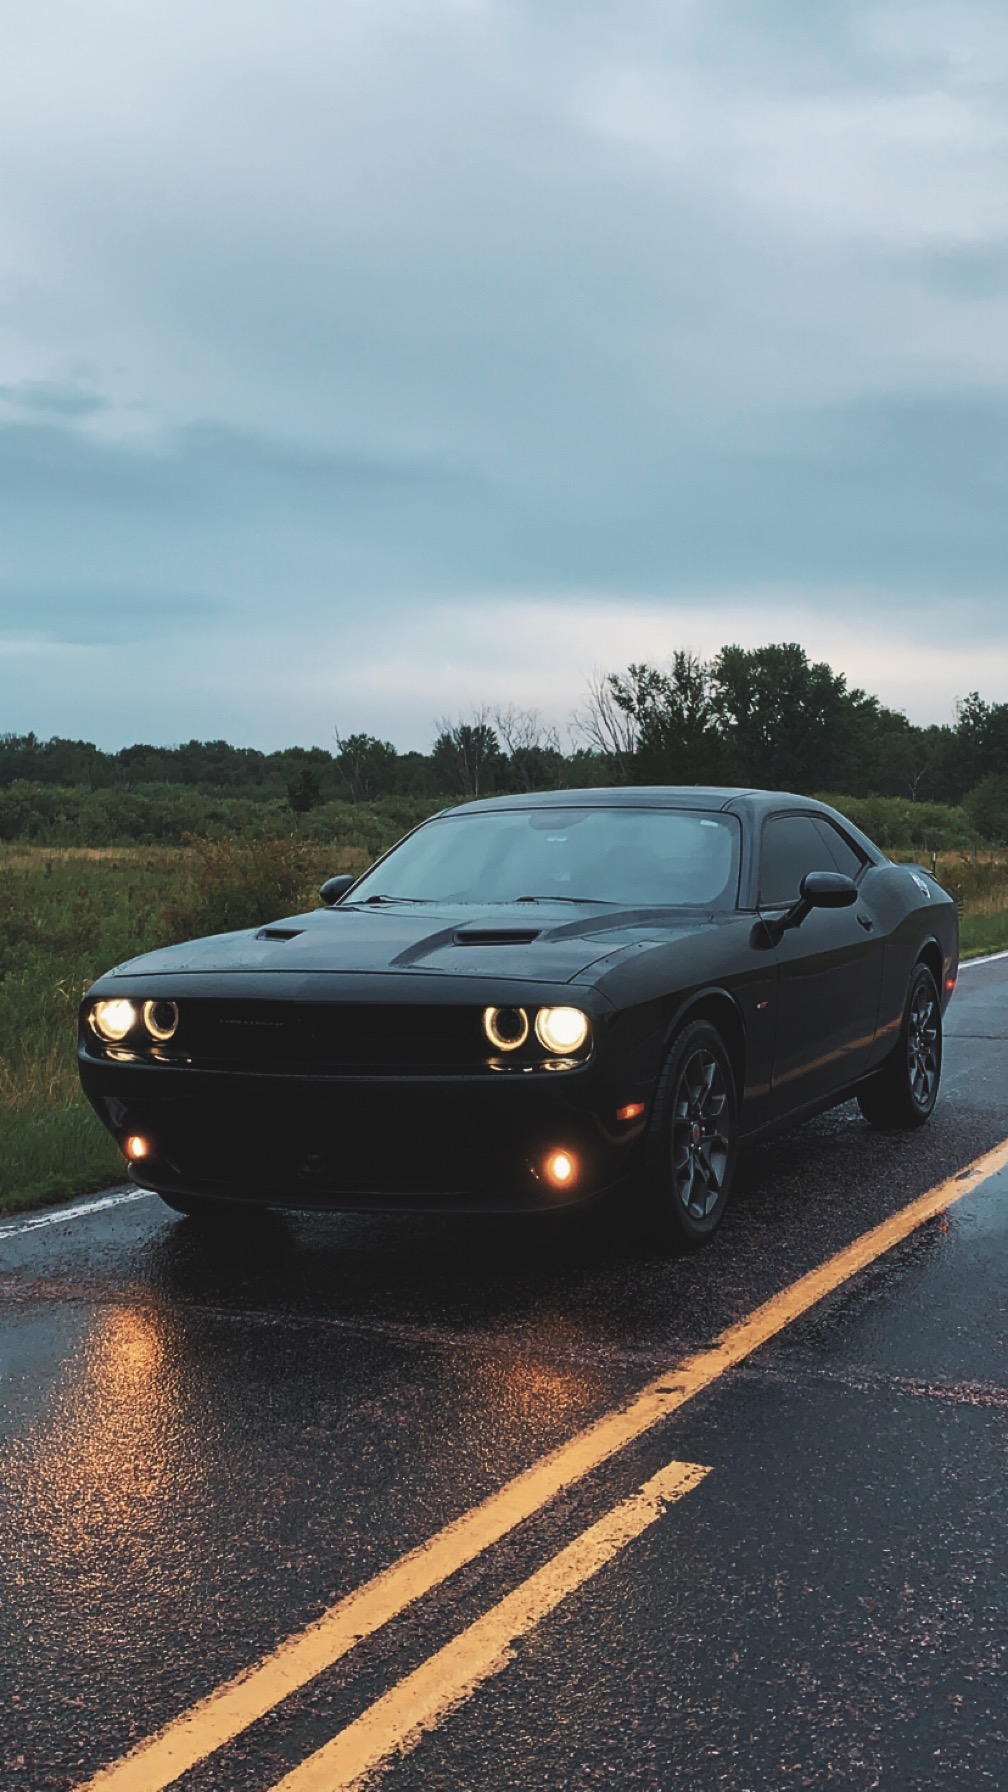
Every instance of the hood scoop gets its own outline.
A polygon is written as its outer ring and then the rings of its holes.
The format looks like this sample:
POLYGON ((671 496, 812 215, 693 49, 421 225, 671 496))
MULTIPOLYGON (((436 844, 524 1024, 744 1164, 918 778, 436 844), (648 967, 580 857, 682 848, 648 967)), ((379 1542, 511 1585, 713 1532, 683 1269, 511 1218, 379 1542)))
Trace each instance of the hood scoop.
POLYGON ((456 946, 493 946, 528 945, 540 936, 541 929, 477 927, 474 926, 456 930, 453 937, 456 946))
POLYGON ((299 928, 286 928, 278 926, 267 926, 258 931, 255 936, 258 941, 288 941, 298 936, 306 930, 299 928))

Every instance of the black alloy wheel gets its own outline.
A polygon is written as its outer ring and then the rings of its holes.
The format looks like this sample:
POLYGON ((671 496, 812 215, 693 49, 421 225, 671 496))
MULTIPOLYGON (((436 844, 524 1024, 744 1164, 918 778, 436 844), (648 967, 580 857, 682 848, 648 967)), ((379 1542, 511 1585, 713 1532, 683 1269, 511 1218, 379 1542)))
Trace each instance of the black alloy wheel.
POLYGON ((711 1237, 719 1225, 728 1202, 736 1157, 736 1094, 730 1060, 720 1035, 708 1021, 698 1021, 688 1024, 672 1043, 656 1092, 648 1141, 647 1177, 651 1214, 664 1240, 683 1249, 697 1246, 711 1237))
POLYGON ((899 1042, 885 1065, 858 1093, 859 1106, 866 1119, 876 1127, 892 1129, 911 1129, 924 1124, 933 1112, 941 1078, 943 1039, 941 1005, 933 975, 925 965, 917 964, 911 979, 899 1042))

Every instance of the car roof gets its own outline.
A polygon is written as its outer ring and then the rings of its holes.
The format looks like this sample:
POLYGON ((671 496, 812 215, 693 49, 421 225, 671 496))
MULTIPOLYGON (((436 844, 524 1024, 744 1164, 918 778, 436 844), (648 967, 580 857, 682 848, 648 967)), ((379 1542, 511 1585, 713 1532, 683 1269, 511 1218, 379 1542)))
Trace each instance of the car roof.
POLYGON ((655 786, 594 787, 585 789, 563 789, 518 793, 473 800, 441 813, 488 812, 498 809, 566 807, 627 807, 726 810, 740 804, 752 808, 776 808, 793 804, 826 812, 826 806, 810 798, 785 792, 761 790, 743 787, 723 787, 659 785, 655 786))
POLYGON ((722 811, 737 812, 746 818, 748 829, 759 830, 765 815, 795 809, 827 816, 858 844, 868 861, 877 865, 887 863, 885 855, 847 816, 815 798, 791 792, 742 787, 683 786, 661 785, 566 789, 520 793, 477 799, 440 812, 441 816, 534 808, 626 808, 722 811))

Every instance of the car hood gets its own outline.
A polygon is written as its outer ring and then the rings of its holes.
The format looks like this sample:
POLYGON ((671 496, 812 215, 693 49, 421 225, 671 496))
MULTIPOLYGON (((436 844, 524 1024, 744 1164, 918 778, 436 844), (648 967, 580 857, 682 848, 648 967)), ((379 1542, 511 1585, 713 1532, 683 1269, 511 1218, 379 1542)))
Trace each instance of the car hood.
POLYGON ((577 908, 545 902, 516 909, 513 904, 482 907, 394 904, 371 907, 339 906, 298 915, 254 930, 212 936, 155 951, 116 967, 118 977, 243 973, 441 973, 453 976, 495 977, 556 983, 574 980, 599 961, 649 941, 664 942, 696 931, 714 919, 710 915, 679 910, 577 908))

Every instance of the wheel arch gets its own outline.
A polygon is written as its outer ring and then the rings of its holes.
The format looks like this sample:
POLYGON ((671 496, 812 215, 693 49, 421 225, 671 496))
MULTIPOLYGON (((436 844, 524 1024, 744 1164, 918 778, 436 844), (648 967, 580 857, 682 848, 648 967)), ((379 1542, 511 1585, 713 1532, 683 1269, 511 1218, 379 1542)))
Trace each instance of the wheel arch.
POLYGON ((686 1024, 699 1020, 706 1020, 719 1031, 727 1050, 735 1084, 736 1101, 741 1106, 745 1090, 746 1044, 744 1023, 736 1001, 724 988, 713 987, 694 993, 673 1013, 666 1028, 663 1046, 663 1060, 674 1039, 686 1024))
POLYGON ((923 944, 918 952, 914 965, 914 970, 922 963, 931 971, 939 997, 941 1000, 944 971, 944 961, 941 947, 933 936, 923 944))

